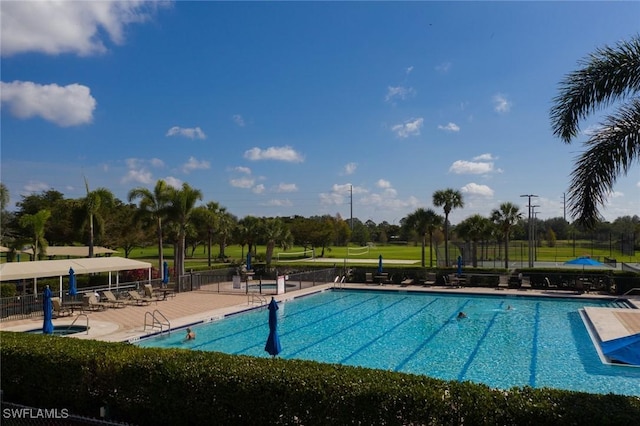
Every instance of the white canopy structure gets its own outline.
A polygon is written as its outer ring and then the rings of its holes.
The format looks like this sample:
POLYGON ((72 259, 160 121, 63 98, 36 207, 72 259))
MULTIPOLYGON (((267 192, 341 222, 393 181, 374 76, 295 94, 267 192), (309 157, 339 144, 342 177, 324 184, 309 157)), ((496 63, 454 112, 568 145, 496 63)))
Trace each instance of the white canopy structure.
MULTIPOLYGON (((89 246, 50 246, 45 249, 45 255, 51 257, 56 256, 89 257, 89 246)), ((99 246, 94 246, 94 255, 111 254, 117 253, 117 251, 99 246)), ((22 253, 33 255, 33 248, 28 248, 30 249, 21 250, 22 253)))
MULTIPOLYGON (((68 277, 70 268, 73 268, 76 275, 104 272, 109 272, 109 287, 112 287, 111 272, 116 271, 146 269, 148 270, 148 279, 151 280, 151 263, 119 257, 100 257, 96 258, 84 258, 53 260, 21 262, 9 262, 0 264, 0 281, 9 281, 27 279, 33 279, 58 276, 60 279, 60 288, 62 293, 62 281, 63 277, 68 277)), ((116 273, 116 286, 120 280, 116 273)))

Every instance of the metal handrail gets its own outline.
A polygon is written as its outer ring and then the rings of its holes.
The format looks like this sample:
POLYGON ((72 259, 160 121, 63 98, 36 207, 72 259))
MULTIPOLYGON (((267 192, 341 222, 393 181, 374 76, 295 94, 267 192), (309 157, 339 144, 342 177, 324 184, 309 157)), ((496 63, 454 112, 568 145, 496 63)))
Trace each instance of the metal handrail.
POLYGON ((86 314, 80 313, 67 328, 66 330, 68 331, 69 330, 73 327, 80 317, 85 317, 86 319, 86 333, 88 336, 89 332, 89 318, 86 314))
POLYGON ((615 299, 612 303, 615 303, 623 299, 625 295, 626 296, 627 296, 634 291, 640 291, 640 288, 632 288, 619 297, 615 299))
POLYGON ((171 328, 170 321, 157 309, 152 312, 145 312, 144 329, 145 332, 148 324, 153 330, 158 325, 160 328, 161 335, 164 331, 164 327, 166 324, 168 333, 170 336, 171 328), (165 323, 161 322, 157 317, 156 319, 156 314, 164 319, 165 323), (151 316, 151 324, 147 323, 147 316, 151 316))
POLYGON ((266 297, 258 293, 253 292, 249 292, 251 293, 248 293, 248 303, 251 304, 259 303, 261 307, 262 306, 267 304, 267 302, 266 297))

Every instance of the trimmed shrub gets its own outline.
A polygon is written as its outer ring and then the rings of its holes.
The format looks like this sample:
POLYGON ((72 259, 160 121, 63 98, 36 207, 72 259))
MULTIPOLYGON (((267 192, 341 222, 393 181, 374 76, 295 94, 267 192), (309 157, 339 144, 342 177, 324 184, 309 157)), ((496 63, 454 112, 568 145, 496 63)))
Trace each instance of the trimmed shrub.
POLYGON ((111 343, 51 336, 1 332, 1 384, 6 401, 42 408, 67 408, 71 413, 97 417, 101 406, 108 407, 111 419, 144 425, 167 424, 204 424, 345 425, 349 424, 378 425, 527 425, 634 424, 640 416, 640 398, 615 395, 600 395, 547 389, 517 388, 503 391, 468 382, 450 382, 417 375, 307 361, 274 359, 175 349, 142 348, 122 343, 111 343))

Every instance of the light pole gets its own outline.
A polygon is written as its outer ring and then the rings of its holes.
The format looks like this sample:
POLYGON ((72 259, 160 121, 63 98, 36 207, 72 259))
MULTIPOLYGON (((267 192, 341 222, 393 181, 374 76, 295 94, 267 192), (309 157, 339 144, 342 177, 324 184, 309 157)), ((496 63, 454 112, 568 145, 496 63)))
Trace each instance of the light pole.
POLYGON ((534 264, 533 253, 533 241, 532 236, 533 232, 532 211, 533 207, 531 203, 531 198, 538 197, 537 195, 531 194, 520 195, 520 197, 528 198, 528 246, 529 247, 528 260, 529 268, 533 268, 534 264))

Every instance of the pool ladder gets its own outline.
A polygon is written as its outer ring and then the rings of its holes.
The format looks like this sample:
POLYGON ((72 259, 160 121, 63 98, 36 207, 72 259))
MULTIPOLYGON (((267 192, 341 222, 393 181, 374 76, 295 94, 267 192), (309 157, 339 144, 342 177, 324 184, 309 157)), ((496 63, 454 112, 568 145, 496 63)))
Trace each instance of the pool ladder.
POLYGON ((66 331, 70 330, 73 327, 80 317, 84 317, 86 320, 86 333, 88 336, 89 332, 89 318, 86 314, 82 313, 80 314, 79 314, 67 328, 66 331))
POLYGON ((267 301, 266 297, 261 294, 253 292, 249 292, 251 293, 248 293, 248 304, 258 304, 261 306, 267 305, 267 301))
POLYGON ((640 291, 640 288, 632 288, 619 297, 615 299, 612 303, 616 303, 622 300, 626 300, 625 296, 627 296, 631 293, 635 291, 640 291))
POLYGON ((170 336, 171 327, 170 322, 160 311, 156 309, 152 312, 147 311, 145 314, 144 327, 144 331, 146 331, 148 325, 152 330, 159 327, 161 335, 165 330, 165 326, 167 327, 166 330, 170 336), (150 318, 150 322, 147 322, 147 318, 150 318))

